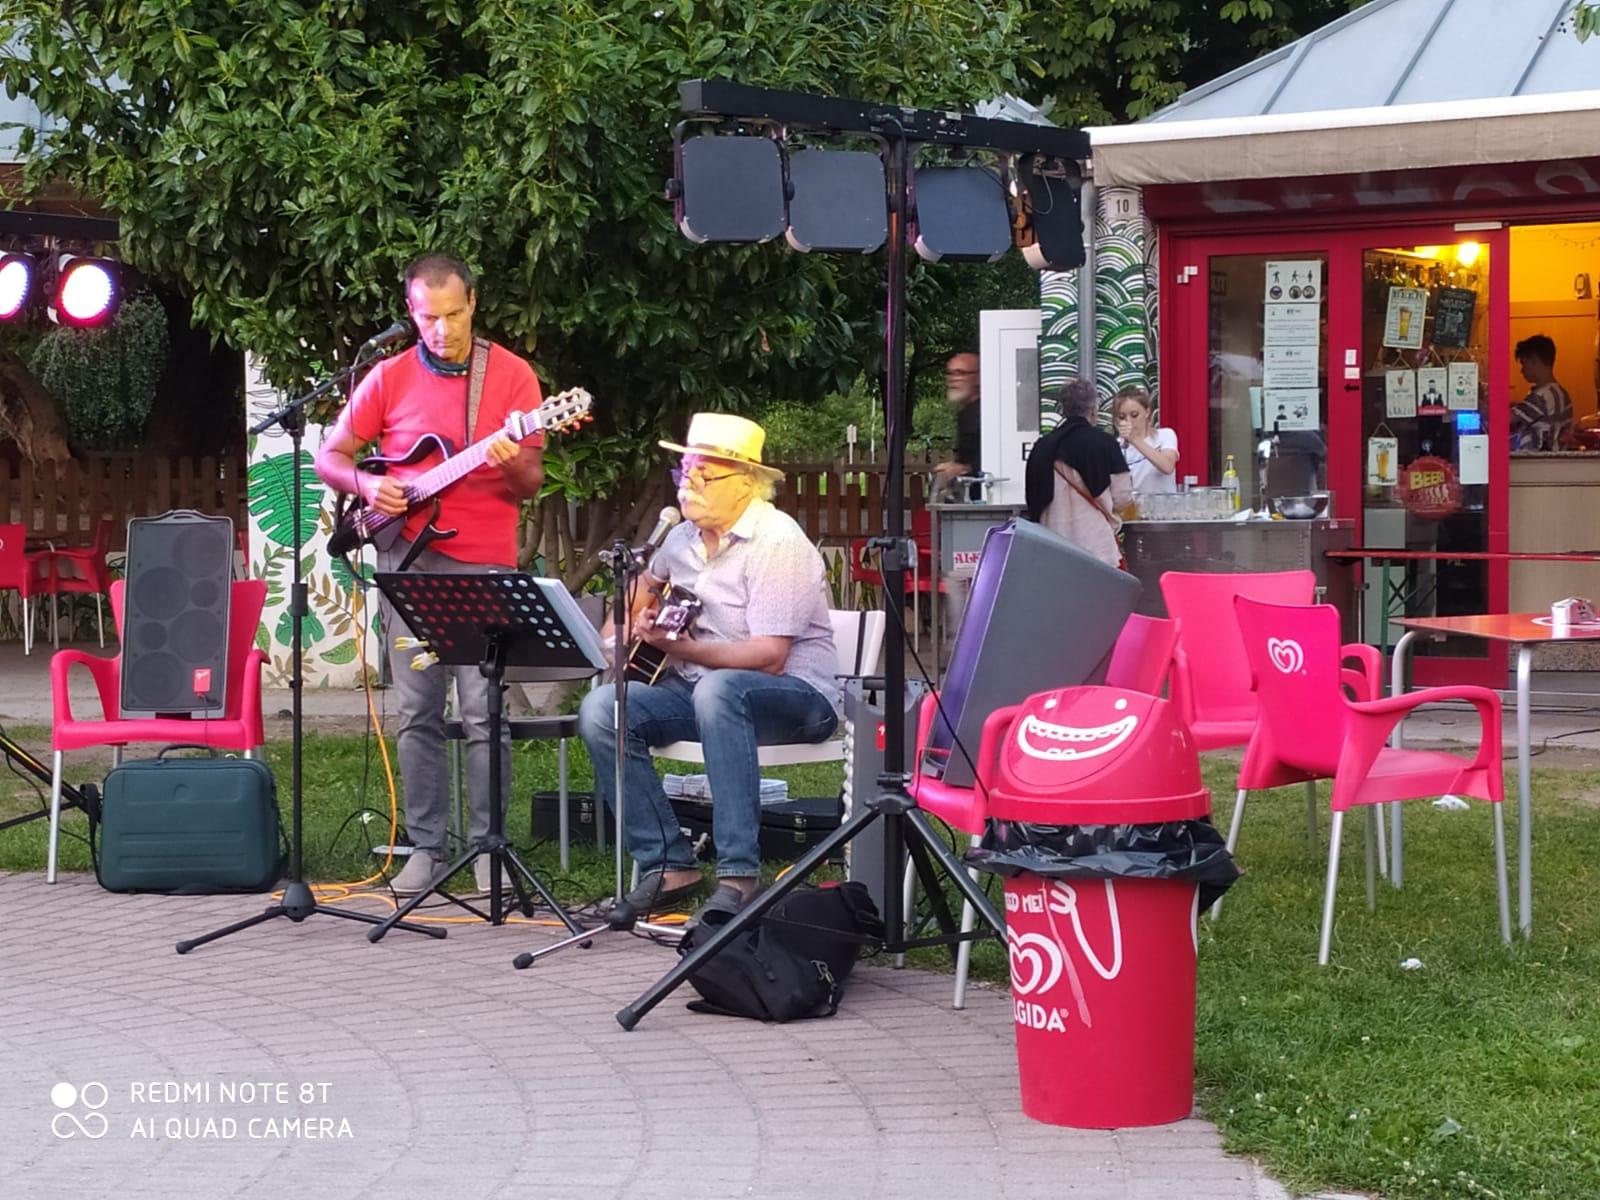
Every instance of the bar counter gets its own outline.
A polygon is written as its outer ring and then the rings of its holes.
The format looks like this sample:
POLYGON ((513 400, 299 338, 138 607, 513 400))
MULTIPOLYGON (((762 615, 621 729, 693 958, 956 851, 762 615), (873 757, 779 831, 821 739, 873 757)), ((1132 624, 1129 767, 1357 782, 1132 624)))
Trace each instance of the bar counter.
POLYGON ((1354 544, 1354 521, 1347 519, 1285 520, 1126 521, 1123 526, 1123 546, 1128 568, 1144 585, 1138 611, 1153 616, 1166 616, 1159 583, 1160 575, 1167 571, 1239 573, 1309 569, 1316 575, 1319 599, 1335 604, 1342 613, 1347 631, 1354 629, 1356 611, 1352 567, 1324 557, 1327 550, 1345 549, 1354 544))
MULTIPOLYGON (((1556 553, 1600 547, 1600 451, 1511 452, 1509 460, 1509 548, 1516 553, 1556 553)), ((1569 596, 1600 597, 1600 573, 1593 564, 1545 561, 1526 561, 1510 563, 1507 608, 1513 612, 1545 612, 1554 600, 1569 596)))

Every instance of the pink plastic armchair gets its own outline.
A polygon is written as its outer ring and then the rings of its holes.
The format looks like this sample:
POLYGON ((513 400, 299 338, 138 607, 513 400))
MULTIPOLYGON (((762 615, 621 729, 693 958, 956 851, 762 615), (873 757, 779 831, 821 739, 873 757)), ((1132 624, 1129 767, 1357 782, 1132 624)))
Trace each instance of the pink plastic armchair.
POLYGON ((49 590, 49 552, 29 553, 25 550, 27 527, 21 523, 0 524, 0 591, 16 590, 21 601, 24 654, 31 654, 32 630, 30 599, 49 590))
MULTIPOLYGON (((54 720, 52 732, 53 763, 47 882, 55 883, 64 753, 96 746, 112 746, 114 762, 120 762, 124 747, 134 743, 190 743, 243 752, 250 758, 264 745, 260 671, 268 656, 254 645, 266 594, 266 581, 254 579, 232 582, 226 687, 222 717, 188 716, 120 719, 121 655, 105 658, 69 648, 55 653, 51 660, 51 685, 54 720), (95 682, 100 710, 99 719, 81 719, 73 715, 68 674, 75 665, 87 669, 95 682)), ((112 583, 109 597, 119 636, 123 627, 124 580, 112 583)))
POLYGON ((106 559, 114 522, 108 518, 100 518, 97 522, 91 544, 86 547, 53 550, 49 552, 52 569, 47 590, 55 595, 93 595, 96 603, 97 632, 101 649, 105 645, 101 596, 109 596, 111 581, 106 559))
MULTIPOLYGON (((1349 808, 1366 805, 1369 851, 1375 824, 1373 805, 1445 793, 1473 796, 1494 804, 1496 878, 1502 941, 1511 943, 1504 834, 1500 698, 1488 688, 1461 686, 1427 688, 1384 699, 1355 702, 1346 696, 1342 677, 1339 614, 1332 606, 1272 605, 1240 595, 1235 601, 1244 652, 1261 709, 1240 776, 1263 788, 1322 779, 1332 779, 1332 823, 1318 962, 1326 966, 1329 956, 1343 816, 1349 808), (1473 759, 1447 752, 1398 750, 1385 745, 1396 725, 1421 704, 1457 700, 1473 705, 1482 721, 1479 744, 1473 759)), ((1372 859, 1369 852, 1367 872, 1368 906, 1375 906, 1372 859)))
MULTIPOLYGON (((1000 745, 1016 707, 1001 708, 988 716, 982 728, 975 767, 976 785, 971 788, 951 786, 921 770, 922 758, 939 707, 936 694, 925 696, 919 712, 914 769, 908 791, 920 807, 954 829, 969 834, 975 846, 986 829, 988 785, 997 762, 1000 745)), ((1178 621, 1133 614, 1128 617, 1113 649, 1105 684, 1159 696, 1166 681, 1178 635, 1178 621)), ((970 959, 971 941, 963 941, 958 945, 953 1008, 962 1009, 970 959)), ((972 930, 976 916, 970 904, 964 902, 960 930, 966 934, 972 930)), ((906 909, 910 908, 915 881, 909 865, 905 881, 906 909)))
MULTIPOLYGON (((1164 573, 1159 581, 1169 616, 1179 620, 1180 630, 1174 659, 1172 697, 1201 751, 1247 745, 1257 722, 1258 707, 1233 606, 1238 595, 1278 604, 1311 605, 1316 579, 1310 570, 1263 573, 1164 573)), ((1373 647, 1353 643, 1342 650, 1345 656, 1358 660, 1359 669, 1345 671, 1342 677, 1357 699, 1368 700, 1382 696, 1382 655, 1373 647)), ((1263 787, 1242 770, 1226 844, 1230 852, 1236 848, 1249 789, 1263 787)), ((1308 835, 1316 842, 1318 805, 1314 783, 1306 788, 1308 835)), ((1212 908, 1213 919, 1221 914, 1220 902, 1212 908)))

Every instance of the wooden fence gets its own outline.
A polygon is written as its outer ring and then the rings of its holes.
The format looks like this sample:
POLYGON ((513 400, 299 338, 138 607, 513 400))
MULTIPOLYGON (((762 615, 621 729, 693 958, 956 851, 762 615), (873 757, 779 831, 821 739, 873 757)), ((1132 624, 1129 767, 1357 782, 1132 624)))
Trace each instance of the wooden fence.
MULTIPOLYGON (((246 463, 242 457, 167 458, 157 453, 96 455, 85 460, 13 467, 0 460, 0 523, 22 522, 32 538, 56 540, 68 545, 90 542, 97 519, 107 516, 114 521, 113 547, 123 550, 128 519, 184 509, 233 518, 236 528, 246 528, 246 463)), ((793 516, 816 543, 834 546, 881 532, 886 466, 881 463, 848 463, 777 457, 772 462, 786 473, 774 499, 777 506, 793 516)), ((928 465, 920 455, 907 466, 903 492, 908 526, 913 514, 925 508, 928 465)))
POLYGON ((168 458, 156 452, 96 455, 85 460, 13 467, 0 460, 0 522, 26 524, 29 538, 57 540, 65 544, 88 544, 99 517, 113 519, 112 547, 123 550, 128 519, 182 509, 232 517, 237 529, 246 527, 246 464, 243 457, 168 458))

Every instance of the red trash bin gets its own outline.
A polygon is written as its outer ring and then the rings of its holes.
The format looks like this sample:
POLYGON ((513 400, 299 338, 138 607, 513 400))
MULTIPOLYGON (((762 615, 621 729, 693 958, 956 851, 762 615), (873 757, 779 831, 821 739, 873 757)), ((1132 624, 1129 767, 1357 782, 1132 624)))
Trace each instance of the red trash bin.
MULTIPOLYGON (((1110 1128, 1162 1124, 1186 1118, 1192 1109, 1198 890, 1193 881, 1155 878, 1053 878, 1027 873, 1006 879, 1005 900, 1019 1072, 1024 1113, 1041 1122, 1081 1128, 1110 1128)), ((1102 826, 1188 821, 1210 815, 1210 792, 1202 785, 1194 740, 1174 709, 1160 698, 1116 688, 1084 687, 1037 694, 1020 705, 1004 741, 988 809, 996 819, 1050 826, 1102 826)))

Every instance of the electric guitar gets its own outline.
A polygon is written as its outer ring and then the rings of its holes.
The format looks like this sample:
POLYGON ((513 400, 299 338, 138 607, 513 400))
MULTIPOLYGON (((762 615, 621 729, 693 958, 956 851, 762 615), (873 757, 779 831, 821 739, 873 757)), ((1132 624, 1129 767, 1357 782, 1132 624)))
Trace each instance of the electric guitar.
MULTIPOLYGON (((689 589, 668 583, 663 586, 655 611, 655 628, 666 630, 668 639, 674 641, 687 636, 703 607, 702 603, 689 589)), ((663 650, 640 639, 636 639, 629 650, 623 673, 623 679, 645 683, 655 683, 665 671, 669 655, 663 650)))
POLYGON ((445 457, 438 465, 414 475, 404 484, 407 512, 390 516, 369 507, 359 498, 341 493, 335 516, 335 528, 327 542, 329 554, 343 555, 367 542, 385 550, 397 539, 411 511, 432 500, 437 511, 437 496, 448 487, 487 462, 488 445, 504 433, 518 443, 537 430, 558 431, 576 428, 591 418, 592 396, 582 387, 572 388, 546 400, 536 409, 510 413, 501 429, 453 455, 451 442, 435 434, 424 434, 404 454, 392 456, 371 455, 361 461, 357 468, 368 473, 385 474, 411 466, 437 453, 445 457))

